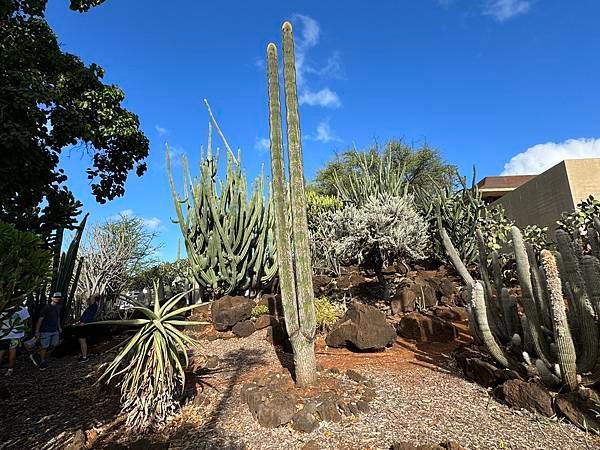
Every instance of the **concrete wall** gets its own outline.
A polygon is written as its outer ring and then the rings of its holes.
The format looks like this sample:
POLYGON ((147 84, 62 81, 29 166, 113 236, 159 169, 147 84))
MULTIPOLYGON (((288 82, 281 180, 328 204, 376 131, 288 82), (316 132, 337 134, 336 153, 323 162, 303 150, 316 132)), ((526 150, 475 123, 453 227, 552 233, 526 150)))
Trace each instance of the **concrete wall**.
POLYGON ((571 188, 571 194, 575 205, 576 205, 591 195, 600 200, 600 158, 590 158, 586 159, 564 160, 571 188))
POLYGON ((517 226, 522 227, 535 224, 553 229, 555 221, 559 218, 562 212, 572 210, 575 206, 571 192, 566 165, 564 161, 549 169, 493 203, 493 205, 502 205, 508 218, 514 220, 517 226))
POLYGON ((563 212, 572 211, 579 202, 591 195, 600 200, 600 158, 565 160, 532 179, 493 203, 493 205, 502 205, 508 217, 514 220, 519 227, 536 224, 540 226, 548 226, 550 230, 554 229, 555 223, 563 212))

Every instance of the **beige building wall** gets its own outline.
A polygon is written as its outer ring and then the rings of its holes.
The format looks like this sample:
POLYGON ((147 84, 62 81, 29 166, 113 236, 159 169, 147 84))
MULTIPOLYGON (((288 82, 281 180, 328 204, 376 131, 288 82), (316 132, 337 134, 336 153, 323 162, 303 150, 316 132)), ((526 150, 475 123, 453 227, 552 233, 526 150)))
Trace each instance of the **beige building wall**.
POLYGON ((591 195, 600 200, 600 158, 580 159, 566 160, 547 170, 496 201, 492 205, 502 205, 508 217, 515 221, 516 225, 520 227, 531 225, 548 226, 550 230, 554 229, 555 223, 563 212, 572 211, 579 202, 591 195))

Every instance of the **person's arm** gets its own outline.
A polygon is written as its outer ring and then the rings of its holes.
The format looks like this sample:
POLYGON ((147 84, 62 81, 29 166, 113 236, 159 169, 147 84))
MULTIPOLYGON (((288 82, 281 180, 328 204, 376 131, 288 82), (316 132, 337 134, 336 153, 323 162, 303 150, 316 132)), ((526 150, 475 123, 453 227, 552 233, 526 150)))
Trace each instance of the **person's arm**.
POLYGON ((44 317, 45 316, 40 316, 36 324, 35 331, 35 337, 38 338, 40 337, 40 330, 44 317))

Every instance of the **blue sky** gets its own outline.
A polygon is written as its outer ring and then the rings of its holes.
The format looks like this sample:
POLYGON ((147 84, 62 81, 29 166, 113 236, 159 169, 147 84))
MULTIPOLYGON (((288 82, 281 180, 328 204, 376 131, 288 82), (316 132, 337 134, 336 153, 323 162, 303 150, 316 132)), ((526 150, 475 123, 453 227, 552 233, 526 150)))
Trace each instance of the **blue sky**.
MULTIPOLYGON (((125 210, 146 219, 149 227, 159 230, 163 259, 174 260, 180 229, 169 220, 175 216, 166 177, 164 145, 167 141, 176 154, 187 153, 194 168, 199 158, 200 145, 206 142, 208 117, 202 101, 207 98, 231 146, 242 147, 242 160, 251 179, 269 164, 266 78, 264 61, 267 42, 280 43, 280 24, 287 19, 293 20, 299 64, 302 127, 306 175, 309 179, 336 151, 401 137, 408 142, 426 141, 441 151, 444 158, 468 174, 475 163, 479 177, 504 173, 536 173, 566 157, 600 156, 600 57, 599 1, 593 0, 427 0, 266 2, 220 2, 133 0, 111 0, 83 15, 69 10, 66 1, 50 0, 47 16, 64 50, 78 55, 87 63, 96 62, 106 70, 105 81, 119 85, 126 93, 126 107, 138 114, 151 146, 147 173, 140 179, 131 174, 124 197, 100 206, 94 202, 84 171, 88 157, 75 150, 65 151, 61 163, 69 174, 69 185, 96 222, 125 210)), ((176 167, 175 179, 181 181, 180 169, 176 167)))

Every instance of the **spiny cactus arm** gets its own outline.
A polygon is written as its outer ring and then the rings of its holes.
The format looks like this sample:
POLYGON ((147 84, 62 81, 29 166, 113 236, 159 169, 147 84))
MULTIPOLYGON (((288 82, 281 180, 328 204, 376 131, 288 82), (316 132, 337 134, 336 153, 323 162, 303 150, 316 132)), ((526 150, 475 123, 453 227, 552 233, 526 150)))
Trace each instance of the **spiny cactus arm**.
MULTIPOLYGON (((596 317, 600 317, 600 261, 595 256, 587 255, 582 258, 581 263, 582 272, 586 286, 586 290, 594 307, 596 313, 596 317)), ((591 373, 591 375, 583 376, 582 383, 585 385, 591 385, 600 381, 600 354, 591 373)))
POLYGON ((498 252, 494 250, 491 254, 492 268, 493 277, 496 290, 496 294, 499 295, 504 287, 503 284, 502 269, 498 252))
MULTIPOLYGON (((213 123, 216 130, 224 144, 230 156, 237 165, 238 161, 236 158, 235 154, 232 150, 228 143, 217 122, 213 114, 207 99, 203 99, 208 112, 209 116, 213 123)), ((209 148, 210 150, 210 143, 209 148)))
POLYGON ((526 250, 521 231, 516 226, 512 226, 511 231, 519 281, 521 288, 522 300, 527 320, 527 327, 533 343, 534 349, 539 359, 542 359, 547 366, 550 366, 548 345, 541 333, 540 328, 540 321, 533 295, 533 290, 531 282, 531 273, 529 261, 526 250))
POLYGON ((450 239, 446 231, 443 227, 441 223, 441 219, 438 214, 438 228, 443 244, 446 253, 456 270, 459 274, 467 286, 473 285, 475 281, 469 273, 466 267, 455 248, 450 239))
POLYGON ((469 305, 477 323, 477 327, 482 337, 484 343, 489 352, 500 364, 506 368, 510 368, 511 366, 508 359, 503 351, 498 345, 490 329, 487 314, 487 310, 484 295, 484 290, 482 284, 478 281, 468 286, 469 292, 469 305))
POLYGON ((308 226, 306 207, 305 185, 304 181, 300 123, 298 107, 295 60, 292 27, 289 22, 285 22, 282 28, 285 96, 287 125, 287 139, 289 154, 290 192, 292 212, 293 237, 296 266, 296 291, 298 298, 298 313, 301 332, 311 343, 314 339, 316 332, 316 319, 314 307, 314 296, 308 226))
POLYGON ((550 387, 558 386, 561 382, 561 380, 553 373, 550 370, 542 360, 536 359, 535 365, 538 372, 544 384, 550 387))
POLYGON ((550 251, 544 250, 541 253, 541 261, 545 272, 550 301, 552 308, 553 328, 555 340, 557 348, 557 358, 563 380, 570 390, 577 390, 576 356, 575 349, 567 320, 564 300, 562 290, 562 286, 555 258, 550 251))
POLYGON ((531 271, 531 278, 534 297, 540 319, 540 324, 545 326, 548 330, 552 327, 546 292, 544 287, 533 247, 530 243, 526 243, 526 249, 531 271))
POLYGON ((510 295, 507 288, 502 288, 500 292, 500 299, 502 307, 504 319, 505 321, 508 335, 512 337, 515 333, 521 335, 522 331, 520 328, 520 321, 518 316, 516 299, 510 295))
POLYGON ((508 340, 511 335, 507 333, 501 310, 494 296, 491 282, 488 273, 488 262, 487 249, 483 235, 480 229, 476 229, 476 238, 478 249, 479 270, 484 287, 486 304, 488 311, 488 319, 490 327, 495 334, 495 335, 500 336, 501 340, 508 340))
POLYGON ((277 54, 277 50, 274 44, 270 43, 267 48, 268 91, 269 95, 269 115, 271 163, 275 235, 277 251, 280 285, 286 328, 289 336, 294 339, 299 332, 299 325, 296 301, 296 292, 291 245, 288 230, 288 215, 286 203, 286 189, 284 163, 279 80, 277 54))
POLYGON ((578 354, 577 367, 580 372, 584 373, 589 371, 595 366, 598 355, 598 329, 596 324, 594 308, 591 303, 585 288, 585 283, 583 279, 574 247, 567 233, 557 228, 556 233, 556 239, 559 250, 563 258, 565 270, 565 274, 572 289, 574 304, 579 320, 578 324, 580 331, 581 343, 578 354))

